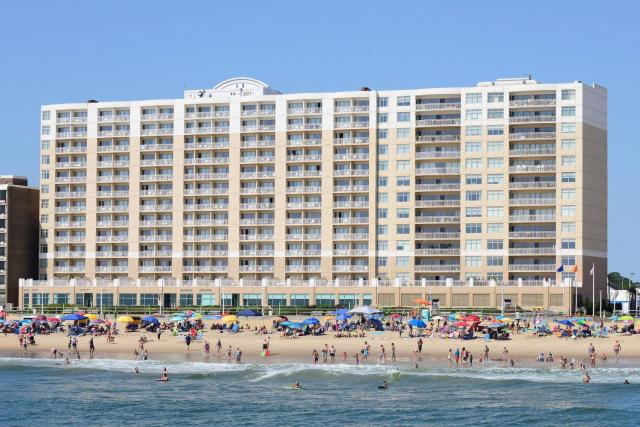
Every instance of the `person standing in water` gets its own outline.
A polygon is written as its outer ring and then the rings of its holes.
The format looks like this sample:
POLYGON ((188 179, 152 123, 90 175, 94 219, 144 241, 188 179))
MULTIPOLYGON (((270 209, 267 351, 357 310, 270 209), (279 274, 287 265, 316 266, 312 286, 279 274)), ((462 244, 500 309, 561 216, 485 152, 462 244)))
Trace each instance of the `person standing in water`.
POLYGON ((391 353, 392 361, 395 362, 396 360, 396 350, 395 345, 392 341, 391 346, 391 353))
POLYGON ((241 363, 242 352, 238 346, 236 353, 236 363, 239 364, 241 363))
POLYGON ((89 341, 89 344, 90 356, 93 356, 95 351, 95 346, 93 337, 91 337, 89 341))
POLYGON ((218 339, 216 345, 218 355, 219 354, 221 350, 222 344, 220 340, 221 339, 218 339))
POLYGON ((616 362, 618 361, 620 352, 621 350, 621 346, 618 340, 616 340, 614 344, 613 349, 615 356, 616 362))
POLYGON ((160 379, 158 380, 161 381, 165 382, 169 381, 169 377, 168 372, 166 367, 164 367, 163 370, 163 372, 160 379))
POLYGON ((423 341, 420 337, 417 343, 418 350, 418 354, 421 354, 423 345, 423 341))

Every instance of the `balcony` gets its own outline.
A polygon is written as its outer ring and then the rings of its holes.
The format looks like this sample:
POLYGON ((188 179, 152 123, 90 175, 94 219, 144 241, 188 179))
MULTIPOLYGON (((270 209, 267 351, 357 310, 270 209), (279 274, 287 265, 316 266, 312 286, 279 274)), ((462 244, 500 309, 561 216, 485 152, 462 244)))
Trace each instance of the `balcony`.
POLYGON ((416 141, 419 143, 453 143, 462 141, 460 135, 454 134, 448 134, 446 135, 423 135, 417 136, 416 141))
POLYGON ((85 270, 85 266, 54 266, 54 273, 83 273, 85 270))
POLYGON ((240 178, 243 179, 273 179, 275 176, 275 171, 270 170, 268 171, 246 172, 241 172, 240 174, 240 178))
POLYGON ((145 144, 140 146, 141 151, 156 151, 173 150, 173 145, 171 144, 145 144))
POLYGON ((294 115, 313 114, 321 114, 322 112, 322 108, 312 107, 308 107, 306 108, 291 108, 287 109, 287 114, 290 115, 294 115))
POLYGON ((172 236, 170 235, 161 235, 157 234, 159 235, 140 235, 139 237, 139 241, 142 242, 165 242, 172 241, 172 236))
POLYGON ((241 126, 241 132, 247 132, 245 133, 254 132, 274 132, 275 130, 275 125, 249 125, 247 126, 241 126))
POLYGON ((97 206, 97 212, 128 212, 129 210, 129 206, 127 205, 107 205, 105 206, 97 206))
POLYGON ((128 257, 128 252, 126 251, 100 251, 96 252, 96 257, 101 258, 117 258, 128 257))
POLYGON ((286 193, 289 194, 316 193, 321 193, 322 191, 322 187, 314 186, 298 186, 294 187, 287 187, 286 189, 286 193))
POLYGON ((239 256, 242 257, 270 257, 274 256, 274 250, 242 250, 240 251, 239 252, 239 256))
POLYGON ((508 200, 511 206, 529 206, 550 205, 556 205, 556 198, 513 198, 508 200))
POLYGON ((272 234, 262 234, 257 233, 253 234, 242 234, 239 236, 239 240, 242 241, 273 241, 274 239, 274 235, 272 234))
POLYGON ((116 115, 110 114, 112 115, 108 115, 98 116, 97 121, 101 123, 106 122, 126 122, 130 121, 130 116, 128 115, 116 115))
POLYGON ((249 219, 240 219, 240 225, 245 226, 254 226, 273 225, 274 223, 274 218, 260 218, 258 219, 253 218, 249 219))
POLYGON ((274 266, 272 265, 241 265, 239 269, 240 273, 272 273, 274 270, 274 266))
POLYGON ((275 192, 275 187, 249 187, 247 188, 241 188, 240 190, 240 194, 244 195, 265 194, 274 194, 275 192))
POLYGON ((287 209, 320 209, 322 206, 321 202, 288 202, 287 205, 287 209))
POLYGON ((129 222, 127 221, 98 221, 96 225, 96 226, 101 228, 108 227, 121 228, 125 228, 129 226, 129 222))
POLYGON ((54 258, 83 258, 86 256, 86 252, 82 251, 56 251, 58 252, 54 252, 54 258))
POLYGON ((508 271, 513 272, 511 271, 520 272, 542 272, 555 273, 556 269, 555 264, 509 264, 508 271))
POLYGON ((512 156, 556 156, 556 150, 554 146, 553 148, 549 148, 527 149, 513 149, 509 150, 509 155, 512 156))
POLYGON ((284 270, 288 273, 316 273, 321 271, 321 266, 319 265, 286 265, 284 270))
POLYGON ((415 127, 433 127, 454 126, 460 126, 461 122, 461 118, 451 118, 449 119, 436 119, 416 120, 415 127))
POLYGON ((184 133, 187 135, 196 135, 211 134, 228 133, 230 128, 225 126, 221 127, 204 126, 206 127, 185 128, 184 133))
POLYGON ((454 264, 448 264, 446 265, 414 265, 414 271, 417 272, 460 272, 460 265, 454 264))
POLYGON ((173 270, 171 266, 139 266, 138 271, 140 273, 169 273, 173 270))
POLYGON ((286 257, 317 257, 321 256, 321 250, 288 250, 284 253, 286 257))
POLYGON ((118 130, 108 130, 98 131, 97 134, 98 137, 104 137, 123 136, 129 136, 131 130, 127 129, 120 129, 118 130))
POLYGON ((188 257, 228 257, 228 250, 187 250, 183 252, 183 256, 188 257))
POLYGON ((320 170, 307 170, 303 171, 287 171, 286 176, 288 178, 300 178, 317 177, 321 177, 322 175, 322 171, 320 170))
POLYGON ((338 241, 367 241, 369 240, 369 236, 368 234, 356 233, 339 233, 337 234, 333 234, 333 240, 338 241))
POLYGON ((545 255, 556 256, 556 249, 553 247, 542 247, 540 248, 509 248, 508 252, 510 256, 530 256, 545 255))
POLYGON ((322 223, 321 218, 287 218, 285 223, 287 224, 285 225, 318 225, 322 223))
POLYGON ((517 165, 509 167, 509 173, 540 173, 555 172, 556 168, 556 165, 517 165))
POLYGON ((510 107, 529 107, 536 106, 534 107, 541 106, 556 106, 556 99, 538 99, 530 98, 532 99, 512 100, 508 103, 510 107))
POLYGON ((55 195, 56 198, 85 198, 86 196, 86 192, 82 191, 73 191, 75 192, 67 191, 62 191, 60 192, 56 192, 55 195))
POLYGON ((304 123, 300 124, 288 124, 287 126, 287 130, 291 131, 308 130, 318 130, 322 129, 322 124, 320 123, 304 123))
POLYGON ((417 168, 415 172, 417 176, 418 175, 455 175, 460 174, 460 168, 433 168, 417 168))
POLYGON ((514 232, 509 232, 509 238, 512 239, 556 239, 556 231, 516 231, 514 232))
POLYGON ((241 116, 244 117, 265 116, 272 116, 276 115, 275 108, 266 108, 264 109, 251 109, 241 110, 241 116))
POLYGON ((189 242, 201 242, 222 241, 228 241, 228 234, 213 234, 195 235, 189 234, 183 236, 183 240, 189 242))
POLYGON ((172 194, 172 190, 141 190, 139 194, 141 198, 142 197, 148 197, 153 196, 151 197, 166 196, 171 196, 172 194))
POLYGON ((332 253, 334 257, 335 256, 356 256, 360 257, 369 256, 369 250, 367 249, 334 249, 332 253))
POLYGON ((129 161, 127 160, 119 160, 115 161, 101 161, 97 162, 97 166, 101 168, 123 167, 128 167, 129 165, 129 161))
POLYGON ((208 149, 229 149, 229 142, 198 142, 196 143, 185 143, 185 150, 208 149))
POLYGON ((308 139, 291 139, 287 140, 287 144, 286 145, 291 147, 308 146, 318 146, 322 145, 322 139, 318 138, 310 138, 308 139))
POLYGON ((128 236, 114 235, 99 235, 97 236, 96 237, 96 241, 102 243, 113 243, 128 242, 129 238, 128 236))
POLYGON ((185 119, 193 119, 195 118, 202 119, 218 117, 224 118, 229 117, 229 111, 223 110, 219 111, 207 111, 195 112, 185 113, 185 119))
POLYGON ((451 158, 455 159, 460 158, 460 151, 419 151, 415 153, 416 159, 438 159, 447 158, 447 159, 451 158))
POLYGON ((334 113, 351 113, 368 112, 369 110, 369 106, 367 105, 353 105, 349 106, 334 106, 334 113))
POLYGON ((345 201, 343 202, 334 202, 333 206, 335 210, 336 209, 368 209, 370 206, 370 202, 366 201, 345 201))
POLYGON ((456 223, 460 222, 460 216, 432 216, 420 215, 415 217, 415 223, 420 224, 435 224, 456 223))
POLYGON ((241 203, 240 205, 240 209, 243 210, 270 210, 274 209, 275 205, 274 203, 241 203))
POLYGON ((369 271, 368 265, 333 265, 333 272, 342 273, 365 273, 369 271))
POLYGON ((184 204, 183 209, 186 211, 211 211, 228 210, 229 204, 212 204, 206 203, 204 204, 184 204))
POLYGON ((85 212, 86 210, 86 206, 56 206, 55 209, 55 213, 76 213, 85 212))
POLYGON ((174 129, 172 128, 156 128, 152 129, 141 129, 140 134, 143 136, 164 135, 173 135, 174 129))
POLYGON ((333 224, 338 225, 342 224, 349 225, 368 224, 369 222, 369 218, 367 217, 348 217, 344 218, 333 218, 333 224))
POLYGON ((139 226, 142 227, 170 227, 172 224, 172 220, 142 220, 144 221, 140 221, 139 226))
POLYGON ((55 182, 58 183, 82 183, 86 182, 87 178, 86 176, 59 176, 55 178, 55 182))
POLYGON ((556 139, 556 132, 512 132, 508 135, 510 140, 530 140, 551 139, 556 139))
POLYGON ((416 184, 416 191, 419 192, 446 191, 460 191, 460 183, 449 183, 447 184, 416 184))
POLYGON ((321 162, 322 160, 322 155, 288 155, 286 159, 288 163, 289 162, 321 162))
POLYGON ((512 215, 508 217, 510 222, 555 222, 555 215, 512 215))
POLYGON ((85 116, 81 117, 57 117, 56 120, 56 124, 82 124, 87 123, 87 118, 88 117, 85 116))
POLYGON ((117 266, 96 266, 96 273, 124 273, 128 272, 128 266, 119 266, 115 265, 117 266))
POLYGON ((369 144, 369 138, 355 137, 353 138, 337 138, 333 140, 333 144, 336 145, 352 145, 365 144, 369 144))
POLYGON ((349 153, 347 154, 338 154, 333 156, 333 160, 336 161, 362 161, 369 160, 369 154, 367 153, 349 153))
POLYGON ((417 207, 460 207, 460 200, 416 200, 415 205, 417 207))
POLYGON ((124 152, 129 151, 130 147, 127 143, 126 145, 102 145, 97 147, 97 151, 100 152, 124 152))
POLYGON ((153 174, 149 175, 141 175, 140 178, 141 181, 172 181, 173 179, 173 175, 165 174, 153 174))
POLYGON ((541 115, 519 116, 515 116, 509 117, 509 123, 512 124, 533 123, 552 122, 556 122, 556 115, 550 115, 544 114, 546 115, 541 115))
POLYGON ((173 256, 171 251, 159 251, 149 250, 147 251, 143 251, 139 252, 139 257, 144 258, 160 258, 164 257, 165 258, 173 256))
POLYGON ((173 159, 148 159, 144 160, 141 160, 140 164, 143 166, 161 166, 172 165, 173 163, 173 159))
POLYGON ((226 273, 228 270, 228 266, 222 265, 207 265, 205 266, 202 265, 198 266, 183 266, 183 272, 186 273, 226 273))
POLYGON ((156 114, 142 114, 141 116, 141 120, 144 121, 156 121, 169 120, 173 120, 174 116, 173 113, 160 113, 156 114))
POLYGON ((342 193, 345 192, 368 192, 369 190, 369 186, 367 185, 348 185, 346 186, 334 186, 334 192, 342 193))
POLYGON ((414 253, 416 257, 417 256, 460 256, 460 248, 426 248, 424 249, 415 249, 414 253))
POLYGON ((301 233, 299 234, 286 234, 285 236, 285 240, 288 241, 298 241, 317 240, 321 240, 321 235, 319 234, 315 234, 301 233))
POLYGON ((417 232, 419 233, 415 233, 415 239, 418 240, 456 240, 460 238, 460 232, 421 232, 423 233, 417 232))
POLYGON ((74 161, 72 162, 60 162, 56 163, 56 167, 57 169, 70 168, 86 168, 87 164, 85 161, 74 161))
POLYGON ((527 181, 525 182, 522 181, 518 182, 509 182, 509 190, 524 189, 540 189, 555 188, 556 186, 555 181, 527 181))
POLYGON ((368 128, 370 124, 369 121, 351 121, 349 122, 335 122, 334 125, 334 129, 338 129, 359 128, 368 128))
POLYGON ((55 135, 57 139, 78 138, 86 138, 87 136, 87 132, 85 131, 77 131, 73 132, 59 132, 55 135))
POLYGON ((458 110, 462 107, 460 102, 436 103, 416 103, 416 111, 423 111, 444 110, 458 110))
POLYGON ((84 243, 86 240, 86 236, 55 236, 54 238, 54 242, 59 243, 84 243))
POLYGON ((342 169, 338 170, 333 170, 333 176, 336 177, 354 177, 369 176, 370 172, 368 169, 342 169))
POLYGON ((80 146, 78 147, 57 147, 55 150, 56 154, 79 153, 86 153, 87 151, 87 147, 85 146, 80 146))
POLYGON ((246 156, 240 158, 240 163, 247 163, 251 164, 256 163, 274 163, 275 161, 275 156, 252 156, 250 157, 246 156))
POLYGON ((270 148, 275 147, 275 140, 259 140, 257 141, 242 141, 241 144, 241 148, 270 148))
POLYGON ((184 180, 226 180, 230 177, 228 173, 189 173, 184 175, 184 180))
POLYGON ((96 181, 101 183, 120 182, 128 182, 130 178, 129 175, 103 175, 98 177, 97 176, 96 181))

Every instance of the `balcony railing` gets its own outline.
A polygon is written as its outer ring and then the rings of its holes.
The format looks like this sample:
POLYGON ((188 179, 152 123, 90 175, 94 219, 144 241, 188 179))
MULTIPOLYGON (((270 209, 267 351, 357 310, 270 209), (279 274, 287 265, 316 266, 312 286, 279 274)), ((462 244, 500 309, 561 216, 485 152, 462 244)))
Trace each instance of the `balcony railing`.
POLYGON ((509 182, 509 189, 536 189, 555 188, 556 185, 555 181, 528 181, 524 182, 520 181, 518 182, 509 182))
POLYGON ((456 272, 460 271, 460 265, 452 264, 445 265, 414 265, 414 272, 456 272))
POLYGON ((530 99, 512 100, 508 103, 510 107, 520 107, 541 106, 556 106, 556 99, 536 99, 532 98, 530 99))
POLYGON ((460 200, 416 200, 415 204, 417 208, 418 207, 460 207, 460 200))
POLYGON ((460 223, 460 216, 426 216, 415 216, 415 223, 422 224, 430 224, 451 223, 460 223))
POLYGON ((515 231, 513 232, 509 232, 509 238, 512 239, 556 239, 556 231, 515 231))
POLYGON ((536 173, 555 172, 557 166, 553 165, 517 165, 509 167, 509 173, 536 173))
POLYGON ((555 272, 556 268, 555 264, 509 264, 508 269, 510 272, 512 271, 529 272, 527 271, 536 272, 555 272))
POLYGON ((509 134, 509 140, 526 140, 530 139, 534 140, 541 139, 556 139, 556 132, 513 132, 509 134))
POLYGON ((435 110, 453 110, 461 108, 461 102, 434 103, 433 103, 416 103, 416 111, 435 110))
POLYGON ((460 238, 460 232, 419 232, 415 234, 415 240, 455 240, 460 238))
POLYGON ((433 127, 450 126, 459 126, 461 123, 461 119, 457 118, 452 118, 448 119, 436 119, 416 120, 416 127, 430 127, 435 126, 433 127))
POLYGON ((549 205, 556 205, 556 198, 513 198, 509 200, 509 204, 513 206, 528 206, 549 205))
POLYGON ((549 122, 556 122, 556 115, 531 115, 529 116, 517 116, 509 117, 509 123, 514 124, 526 123, 549 122))
POLYGON ((555 222, 555 215, 512 215, 508 217, 510 222, 555 222))

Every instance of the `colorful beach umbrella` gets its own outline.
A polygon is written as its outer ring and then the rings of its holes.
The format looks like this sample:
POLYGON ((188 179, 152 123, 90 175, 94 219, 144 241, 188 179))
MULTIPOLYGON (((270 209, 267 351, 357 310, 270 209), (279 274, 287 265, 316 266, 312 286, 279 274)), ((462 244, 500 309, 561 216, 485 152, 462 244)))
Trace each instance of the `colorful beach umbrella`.
POLYGON ((89 314, 84 314, 84 316, 90 320, 94 320, 98 318, 99 317, 95 314, 91 314, 93 313, 89 314))
POLYGON ((632 316, 628 315, 624 315, 620 317, 617 319, 620 321, 632 321, 635 319, 632 316))
POLYGON ((76 313, 72 313, 64 316, 60 319, 63 321, 73 321, 84 320, 88 318, 84 316, 76 313))
POLYGON ((420 319, 412 319, 407 322, 410 326, 420 328, 424 328, 426 327, 426 323, 420 319))
POLYGON ((569 320, 568 320, 565 319, 563 320, 558 321, 558 325, 559 324, 571 327, 575 324, 569 320))
POLYGON ((56 317, 48 317, 46 320, 51 323, 60 323, 60 319, 56 317))
POLYGON ((307 318, 301 323, 308 325, 315 325, 320 324, 320 321, 316 318, 307 318))
POLYGON ((123 323, 130 323, 134 322, 134 319, 130 316, 129 316, 124 315, 117 318, 117 321, 123 323))
POLYGON ((423 298, 416 298, 414 301, 414 303, 421 305, 431 305, 431 303, 427 300, 423 298))
POLYGON ((247 317, 252 317, 261 316, 261 313, 260 313, 255 310, 249 309, 244 309, 246 310, 242 310, 237 313, 238 316, 247 317))
POLYGON ((468 326, 467 322, 463 321, 458 321, 454 323, 454 326, 459 327, 464 327, 468 326))
POLYGON ((226 323, 234 323, 238 321, 238 317, 235 315, 226 315, 228 316, 224 316, 221 320, 226 323))
POLYGON ((468 315, 463 318, 464 321, 471 322, 478 322, 481 320, 479 316, 475 315, 471 314, 473 315, 468 315))

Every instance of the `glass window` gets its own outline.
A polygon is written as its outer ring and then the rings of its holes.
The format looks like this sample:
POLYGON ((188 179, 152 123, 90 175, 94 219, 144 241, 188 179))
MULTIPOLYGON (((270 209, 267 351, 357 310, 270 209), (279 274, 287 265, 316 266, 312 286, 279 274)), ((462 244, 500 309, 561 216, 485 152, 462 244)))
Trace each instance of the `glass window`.
POLYGON ((50 141, 46 140, 42 140, 44 141, 41 141, 41 149, 44 150, 48 150, 50 147, 50 141))
POLYGON ((502 250, 504 247, 503 240, 498 240, 492 239, 494 240, 488 240, 487 243, 487 249, 490 250, 502 250))
POLYGON ((384 251, 388 250, 388 241, 386 240, 378 240, 377 243, 377 250, 380 251, 384 251))
POLYGON ((504 133, 504 127, 501 125, 489 125, 487 128, 487 135, 503 135, 504 133))
POLYGON ((408 240, 398 240, 396 243, 396 250, 399 251, 409 251, 410 249, 410 241, 408 240))
POLYGON ((562 156, 561 159, 561 165, 564 167, 571 167, 576 165, 576 157, 574 156, 562 156))
POLYGON ((572 205, 561 206, 561 215, 564 216, 575 216, 576 214, 576 206, 572 205))
POLYGON ((396 227, 396 234, 400 235, 409 234, 410 232, 410 225, 408 224, 397 224, 396 227))
POLYGON ((386 129, 378 129, 377 134, 378 138, 381 139, 387 139, 388 137, 388 130, 386 129))
POLYGON ((481 191, 466 191, 465 195, 465 199, 468 201, 479 201, 482 199, 481 195, 481 191))
POLYGON ((316 306, 322 306, 331 307, 335 306, 335 294, 316 294, 316 306))
POLYGON ((50 120, 50 111, 44 110, 46 111, 42 111, 42 120, 50 120))
POLYGON ((50 133, 50 127, 48 126, 42 126, 41 135, 49 135, 50 133))
POLYGON ((480 142, 468 142, 465 144, 465 148, 466 152, 481 152, 482 150, 482 143, 480 142))
POLYGON ((480 109, 469 109, 471 110, 466 110, 465 118, 468 120, 478 120, 482 119, 482 110, 480 109))
POLYGON ((504 118, 504 110, 502 109, 489 109, 487 115, 488 119, 500 119, 504 118))
POLYGON ((377 211, 377 218, 380 219, 386 219, 388 216, 388 209, 386 208, 379 208, 377 211))
POLYGON ((137 304, 137 295, 134 293, 123 293, 119 294, 119 305, 122 306, 136 306, 137 304))
POLYGON ((563 101, 574 100, 575 100, 576 93, 575 89, 564 89, 563 91, 562 89, 561 96, 563 101))
POLYGON ((180 294, 179 297, 179 303, 181 307, 193 306, 193 294, 180 294))
POLYGON ((504 208, 502 207, 488 207, 487 210, 487 216, 491 218, 502 218, 504 215, 504 208))
POLYGON ((495 267, 502 266, 503 266, 503 257, 499 256, 487 256, 487 266, 495 267))
POLYGON ((377 195, 378 202, 381 203, 388 203, 388 193, 386 192, 379 192, 377 195))
POLYGON ((309 295, 307 294, 291 294, 291 305, 294 306, 308 306, 309 304, 309 295))
POLYGON ((396 130, 397 138, 409 138, 410 136, 410 128, 399 128, 396 130))
POLYGON ((411 152, 411 148, 410 144, 398 144, 396 148, 397 149, 397 153, 398 155, 405 154, 410 154, 411 152))
POLYGON ((378 187, 387 187, 388 183, 388 177, 378 177, 377 183, 378 187))
POLYGON ((397 179, 396 185, 400 187, 403 186, 409 186, 410 184, 410 177, 408 176, 398 176, 397 179))
POLYGON ((482 215, 482 209, 479 207, 467 207, 466 210, 466 217, 481 217, 482 215))
POLYGON ((397 99, 397 106, 410 106, 410 96, 398 96, 397 99))
POLYGON ((274 307, 285 306, 287 305, 287 301, 286 294, 268 294, 267 297, 267 301, 269 306, 274 307))
POLYGON ((388 161, 386 160, 379 160, 377 163, 377 167, 379 171, 387 171, 388 169, 388 161))
POLYGON ((575 110, 575 106, 563 106, 561 110, 561 115, 565 117, 574 117, 576 112, 575 110))
POLYGON ((474 251, 481 250, 481 240, 466 240, 465 245, 466 250, 469 251, 474 251))
POLYGON ((563 172, 562 175, 562 182, 565 183, 575 183, 576 181, 576 176, 575 172, 563 172))
POLYGON ((142 293, 140 295, 140 305, 143 306, 153 306, 158 305, 158 294, 154 294, 142 293))
POLYGON ((397 202, 402 203, 404 203, 409 202, 410 194, 409 192, 398 192, 397 195, 397 202))
POLYGON ((563 139, 561 142, 561 148, 564 150, 574 150, 576 145, 575 144, 575 140, 573 139, 563 139))
POLYGON ((386 267, 388 264, 388 258, 384 256, 378 256, 377 259, 377 266, 380 267, 386 267))
POLYGON ((488 158, 487 160, 487 164, 488 168, 502 168, 504 163, 503 160, 503 158, 488 158))
POLYGON ((576 129, 576 127, 575 123, 564 123, 561 125, 561 129, 562 133, 575 133, 576 129))
POLYGON ((489 141, 487 145, 489 153, 490 152, 499 152, 503 151, 504 147, 504 143, 501 141, 489 141))
POLYGON ((481 257, 479 256, 466 256, 465 259, 465 266, 474 267, 480 266, 481 264, 481 257))
POLYGON ((561 228, 562 232, 566 232, 571 233, 576 231, 576 223, 574 222, 562 222, 561 224, 561 228))
POLYGON ((48 179, 49 179, 50 174, 49 170, 42 170, 41 173, 41 179, 45 180, 48 179))
POLYGON ((409 257, 407 256, 400 256, 396 257, 396 266, 399 267, 408 267, 409 265, 409 257))
POLYGON ((502 233, 504 228, 502 223, 488 223, 487 226, 487 233, 502 233))
POLYGON ((410 112, 397 112, 397 122, 409 122, 410 120, 410 112))
POLYGON ((396 212, 397 214, 397 218, 400 219, 408 219, 410 214, 409 208, 398 208, 396 212))
POLYGON ((388 97, 379 97, 378 100, 378 104, 377 102, 378 107, 388 107, 388 97))
POLYGON ((466 233, 471 234, 477 234, 482 232, 482 227, 480 223, 470 223, 466 224, 465 229, 466 233))
POLYGON ((504 93, 500 92, 492 92, 488 93, 488 103, 504 102, 504 93))
POLYGON ((480 126, 467 126, 465 131, 467 136, 478 136, 482 135, 482 127, 480 126))
POLYGON ((396 163, 396 169, 399 171, 409 170, 410 166, 410 160, 397 160, 396 163))
POLYGON ((377 234, 380 235, 387 235, 388 233, 388 226, 386 225, 378 225, 377 228, 377 234))
POLYGON ((478 174, 476 175, 466 175, 466 184, 471 185, 477 185, 482 184, 482 175, 478 174))
POLYGON ((502 174, 488 174, 487 179, 488 184, 502 184, 504 181, 504 175, 502 174))
POLYGON ((384 144, 380 145, 378 145, 377 152, 378 155, 387 155, 388 153, 388 145, 384 144))
POLYGON ((478 158, 468 158, 467 160, 466 158, 465 164, 467 169, 474 168, 481 168, 482 166, 482 159, 478 158))
POLYGON ((388 121, 388 114, 386 113, 379 113, 378 116, 378 123, 387 123, 388 121))
POLYGON ((46 165, 50 164, 50 156, 48 155, 42 155, 41 158, 41 164, 46 165))
POLYGON ((575 239, 562 239, 561 246, 562 244, 562 249, 575 249, 576 247, 575 239))
POLYGON ((576 265, 576 260, 575 256, 562 256, 562 265, 569 265, 571 266, 576 265))
POLYGON ((473 104, 482 103, 482 94, 480 93, 470 93, 466 94, 466 103, 469 104, 473 104))
MULTIPOLYGON (((261 294, 243 294, 243 306, 262 306, 262 299, 261 294)), ((206 301, 210 304, 201 304, 204 305, 215 305, 215 295, 211 294, 201 294, 204 296, 209 296, 208 301, 206 301)))
POLYGON ((561 192, 561 199, 564 200, 572 200, 576 198, 576 190, 574 189, 562 189, 561 192))
POLYGON ((499 190, 490 190, 492 191, 488 191, 488 195, 487 200, 492 201, 503 200, 503 191, 499 190))

